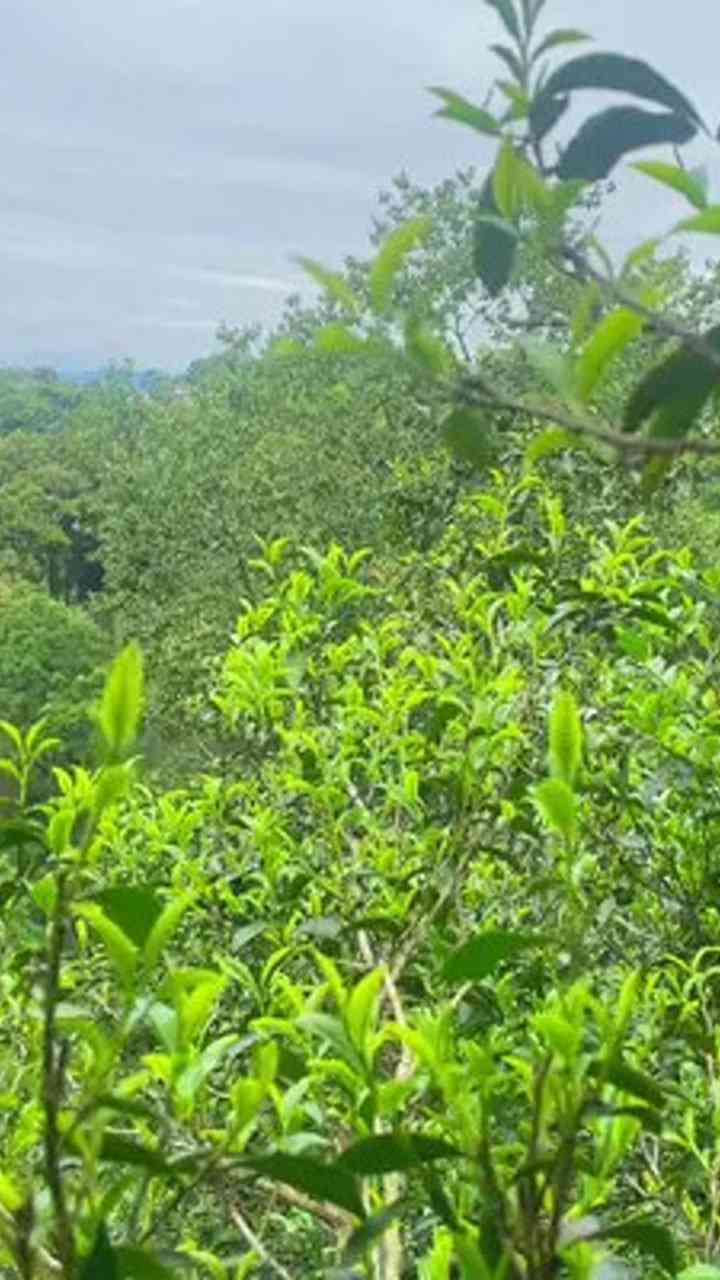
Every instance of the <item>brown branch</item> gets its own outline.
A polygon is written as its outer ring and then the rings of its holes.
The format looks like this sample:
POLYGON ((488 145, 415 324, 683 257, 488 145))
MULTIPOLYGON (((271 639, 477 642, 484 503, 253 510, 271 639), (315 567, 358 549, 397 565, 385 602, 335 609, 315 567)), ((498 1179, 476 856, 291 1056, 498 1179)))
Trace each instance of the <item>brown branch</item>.
POLYGON ((42 1053, 42 1093, 44 1116, 44 1156, 45 1174, 54 1210, 56 1229, 58 1259, 66 1280, 73 1280, 75 1269, 75 1242, 60 1163, 61 1153, 60 1114, 67 1054, 65 1046, 59 1041, 57 1026, 57 1012, 60 996, 60 982, 66 920, 65 915, 67 886, 65 873, 60 872, 56 882, 56 896, 50 924, 45 989, 42 1053))
POLYGON ((607 427, 598 426, 574 417, 563 407, 546 407, 493 394, 480 378, 475 379, 471 376, 461 383, 459 391, 462 402, 472 407, 484 407, 490 409, 503 409, 514 413, 537 418, 562 427, 572 435, 587 438, 616 449, 625 456, 678 456, 682 454, 691 454, 701 456, 720 455, 720 440, 713 441, 696 437, 686 437, 676 440, 657 440, 607 427))
POLYGON ((569 272, 561 266, 561 272, 577 282, 591 280, 596 283, 618 303, 642 317, 650 330, 667 338, 679 341, 683 346, 699 355, 720 372, 720 353, 703 336, 688 330, 679 322, 655 311, 641 303, 630 293, 595 269, 581 251, 572 245, 565 243, 557 249, 556 256, 572 263, 576 271, 569 272))

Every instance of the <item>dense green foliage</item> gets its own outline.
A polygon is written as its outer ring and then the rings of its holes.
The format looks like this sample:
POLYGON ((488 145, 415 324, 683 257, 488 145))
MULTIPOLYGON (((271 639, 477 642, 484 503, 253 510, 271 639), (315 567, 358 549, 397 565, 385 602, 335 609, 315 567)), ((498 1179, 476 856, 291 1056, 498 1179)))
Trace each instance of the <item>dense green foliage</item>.
MULTIPOLYGON (((96 387, 66 390, 48 376, 8 374, 0 390, 0 907, 0 1272, 19 1280, 166 1280, 170 1277, 368 1276, 375 1280, 602 1280, 621 1274, 719 1280, 720 1158, 718 1146, 720 625, 715 421, 718 377, 718 274, 644 245, 616 273, 591 233, 604 181, 622 155, 653 140, 680 144, 706 128, 692 103, 644 63, 604 53, 540 68, 542 55, 587 38, 579 31, 535 32, 544 0, 489 0, 512 43, 493 46, 512 78, 499 84, 508 106, 499 115, 440 88, 441 115, 499 139, 494 167, 481 181, 471 171, 426 192, 402 175, 381 198, 369 262, 348 259, 339 271, 302 259, 322 295, 312 307, 292 298, 276 332, 221 328, 221 351, 174 383, 115 369, 96 387), (636 96, 664 110, 613 107, 589 118, 549 165, 546 140, 578 91, 599 87, 636 96)), ((720 228, 702 173, 651 160, 638 167, 689 199, 707 232, 720 228)))

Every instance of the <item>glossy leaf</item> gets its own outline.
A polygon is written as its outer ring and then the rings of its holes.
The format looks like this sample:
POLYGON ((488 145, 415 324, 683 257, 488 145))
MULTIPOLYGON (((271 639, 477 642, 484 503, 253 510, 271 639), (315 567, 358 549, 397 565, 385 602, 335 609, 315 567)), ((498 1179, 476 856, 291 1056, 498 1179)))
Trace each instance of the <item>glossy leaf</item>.
POLYGON ((448 957, 443 967, 443 976, 450 981, 482 980, 490 976, 499 965, 528 949, 539 944, 539 940, 533 935, 503 930, 490 930, 471 939, 448 957))
POLYGON ((544 459, 577 447, 579 442, 569 433, 561 428, 554 428, 550 427, 534 438, 527 447, 523 456, 523 464, 526 471, 531 469, 544 459))
POLYGON ((326 1164, 307 1158, 279 1153, 243 1159, 242 1164, 264 1177, 285 1184, 305 1193, 318 1200, 338 1206, 358 1218, 365 1218, 365 1212, 356 1179, 352 1173, 338 1164, 326 1164))
POLYGON ((467 125, 477 132, 485 135, 496 136, 500 133, 500 125, 493 115, 483 108, 477 106, 462 96, 446 88, 435 86, 428 90, 446 104, 434 113, 435 116, 467 125))
POLYGON ((643 161, 634 163, 631 167, 683 195, 697 208, 701 210, 707 206, 707 196, 703 183, 689 171, 679 166, 656 161, 643 161))
POLYGON ((543 87, 543 95, 551 97, 577 90, 589 89, 621 92, 649 100, 667 108, 671 112, 693 122, 695 129, 702 127, 702 119, 690 101, 668 81, 645 62, 619 54, 598 52, 584 55, 564 64, 551 74, 543 87))
POLYGON ((131 643, 120 654, 113 663, 105 685, 98 713, 98 723, 108 749, 115 756, 121 755, 130 748, 136 736, 142 711, 143 695, 143 665, 141 652, 137 644, 131 643))
POLYGON ((361 1140, 346 1149, 336 1163, 356 1174, 363 1176, 372 1176, 405 1170, 440 1159, 461 1158, 463 1153, 442 1140, 421 1134, 395 1132, 361 1140))
POLYGON ((620 159, 628 152, 652 145, 664 144, 681 145, 690 141, 696 131, 694 125, 685 117, 670 113, 651 112, 632 106, 613 106, 591 117, 580 129, 563 151, 557 167, 558 176, 563 179, 578 178, 588 181, 597 181, 607 177, 620 159))

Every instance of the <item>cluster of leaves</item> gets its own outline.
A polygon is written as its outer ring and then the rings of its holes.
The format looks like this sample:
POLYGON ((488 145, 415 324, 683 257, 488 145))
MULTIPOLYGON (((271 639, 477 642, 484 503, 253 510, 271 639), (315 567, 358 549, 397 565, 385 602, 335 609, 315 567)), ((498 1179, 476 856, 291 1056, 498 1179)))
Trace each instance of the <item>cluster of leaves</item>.
POLYGON ((12 870, 4 885, 2 1023, 9 1051, 0 1053, 2 1265, 18 1275, 241 1276, 256 1267, 316 1275, 332 1264, 387 1277, 411 1266, 432 1277, 549 1277, 558 1265, 583 1278, 610 1253, 644 1254, 651 1276, 712 1258, 719 1221, 713 1068, 717 1013, 717 677, 711 593, 687 554, 658 550, 637 520, 596 530, 568 526, 554 490, 533 471, 519 482, 502 476, 462 502, 441 545, 393 567, 370 556, 271 543, 252 572, 267 587, 246 602, 207 714, 220 721, 214 768, 169 793, 140 784, 132 753, 143 710, 142 661, 132 646, 116 661, 95 715, 105 754, 99 769, 56 770, 57 796, 39 809, 28 802, 28 776, 53 744, 5 726, 5 772, 17 791, 0 833, 12 870))

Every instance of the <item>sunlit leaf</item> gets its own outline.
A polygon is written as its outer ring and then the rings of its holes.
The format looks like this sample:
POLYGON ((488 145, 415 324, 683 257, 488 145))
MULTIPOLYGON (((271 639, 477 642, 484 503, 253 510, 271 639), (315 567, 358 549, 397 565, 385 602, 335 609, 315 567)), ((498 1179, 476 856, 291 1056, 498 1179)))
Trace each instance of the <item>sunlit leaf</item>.
POLYGON ((697 208, 703 210, 707 205, 707 196, 703 184, 687 170, 676 165, 653 161, 642 161, 634 163, 631 167, 685 196, 697 208))
POLYGON ((570 690, 557 690, 554 697, 549 716, 549 759, 550 771, 553 776, 561 779, 571 788, 575 781, 581 764, 583 739, 582 724, 578 707, 574 696, 570 690))
POLYGON ((710 234, 720 234, 720 205, 713 205, 706 208, 700 213, 682 221, 673 228, 674 233, 683 231, 710 234))
POLYGON ((107 747, 113 756, 121 755, 129 749, 136 737, 143 704, 143 669, 142 656, 138 646, 132 642, 116 657, 106 681, 98 713, 98 722, 107 747))
POLYGON ((551 829, 555 830, 567 840, 572 840, 576 834, 578 801, 574 793, 566 781, 558 777, 545 779, 533 789, 533 798, 544 820, 551 829))

